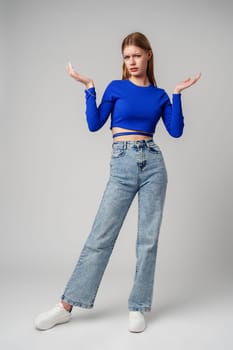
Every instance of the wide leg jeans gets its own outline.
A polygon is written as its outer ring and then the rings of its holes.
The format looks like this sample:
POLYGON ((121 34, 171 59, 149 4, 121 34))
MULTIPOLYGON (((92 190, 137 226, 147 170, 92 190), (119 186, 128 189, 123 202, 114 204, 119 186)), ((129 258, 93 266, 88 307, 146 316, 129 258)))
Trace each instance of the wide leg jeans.
POLYGON ((128 301, 128 309, 132 311, 150 311, 152 303, 155 269, 159 235, 162 218, 167 186, 167 172, 161 149, 152 139, 136 141, 120 141, 112 143, 112 152, 110 166, 110 176, 90 233, 82 250, 79 259, 62 295, 62 300, 72 305, 92 309, 99 286, 119 233, 129 208, 136 194, 138 195, 138 228, 136 244, 136 268, 133 286, 128 301))

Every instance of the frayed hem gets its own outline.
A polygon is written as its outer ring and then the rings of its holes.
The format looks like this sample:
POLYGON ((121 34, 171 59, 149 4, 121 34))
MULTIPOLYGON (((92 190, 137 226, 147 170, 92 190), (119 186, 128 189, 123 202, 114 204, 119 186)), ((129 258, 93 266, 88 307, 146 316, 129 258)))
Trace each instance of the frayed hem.
POLYGON ((151 308, 149 307, 129 307, 128 310, 131 311, 147 312, 150 312, 151 310, 151 308))
POLYGON ((73 306, 82 308, 86 309, 90 309, 93 308, 94 304, 87 304, 80 302, 75 302, 72 300, 68 298, 67 298, 63 295, 61 299, 63 301, 73 306))

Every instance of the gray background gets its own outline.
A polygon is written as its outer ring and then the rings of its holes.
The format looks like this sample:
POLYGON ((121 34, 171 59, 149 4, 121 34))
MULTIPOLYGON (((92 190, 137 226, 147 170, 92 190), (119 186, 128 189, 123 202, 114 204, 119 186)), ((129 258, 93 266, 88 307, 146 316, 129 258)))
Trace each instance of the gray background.
POLYGON ((0 73, 1 115, 0 146, 1 158, 0 167, 1 245, 1 327, 0 343, 7 349, 61 349, 68 345, 70 349, 134 349, 143 347, 165 349, 231 349, 233 345, 232 334, 232 265, 232 125, 232 2, 203 0, 123 1, 44 1, 8 0, 0 2, 0 32, 1 38, 0 73), (108 177, 111 146, 111 135, 108 122, 97 134, 86 130, 84 88, 68 76, 65 67, 70 60, 77 71, 94 78, 99 101, 107 83, 113 79, 121 79, 121 58, 120 47, 122 39, 131 31, 140 31, 147 35, 154 49, 157 83, 170 94, 178 81, 201 71, 203 75, 199 83, 182 93, 185 128, 183 137, 176 140, 167 134, 161 121, 158 125, 155 140, 162 148, 168 171, 169 181, 157 261, 154 308, 148 317, 148 329, 144 334, 134 335, 127 332, 127 299, 132 285, 135 263, 135 245, 137 222, 137 203, 132 204, 101 285, 94 310, 75 309, 72 323, 42 333, 34 330, 32 322, 35 315, 53 306, 59 299, 90 229, 108 177))

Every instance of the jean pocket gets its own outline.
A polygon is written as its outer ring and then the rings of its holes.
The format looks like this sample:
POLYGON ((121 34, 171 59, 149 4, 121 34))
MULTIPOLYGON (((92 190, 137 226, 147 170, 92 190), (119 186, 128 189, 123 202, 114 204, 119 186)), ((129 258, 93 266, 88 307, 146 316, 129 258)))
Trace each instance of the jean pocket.
POLYGON ((148 148, 149 152, 156 154, 161 154, 161 150, 160 150, 159 146, 153 143, 152 143, 148 145, 148 148))
POLYGON ((124 149, 117 148, 113 148, 112 151, 112 158, 119 158, 124 156, 126 152, 124 149))

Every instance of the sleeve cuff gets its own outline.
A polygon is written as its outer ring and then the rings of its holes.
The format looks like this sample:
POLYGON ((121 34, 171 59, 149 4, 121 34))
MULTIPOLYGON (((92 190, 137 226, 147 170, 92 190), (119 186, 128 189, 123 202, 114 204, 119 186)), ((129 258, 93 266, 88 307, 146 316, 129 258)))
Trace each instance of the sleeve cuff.
POLYGON ((86 95, 90 95, 95 97, 96 96, 96 92, 94 87, 90 87, 92 88, 86 89, 85 90, 86 95))

